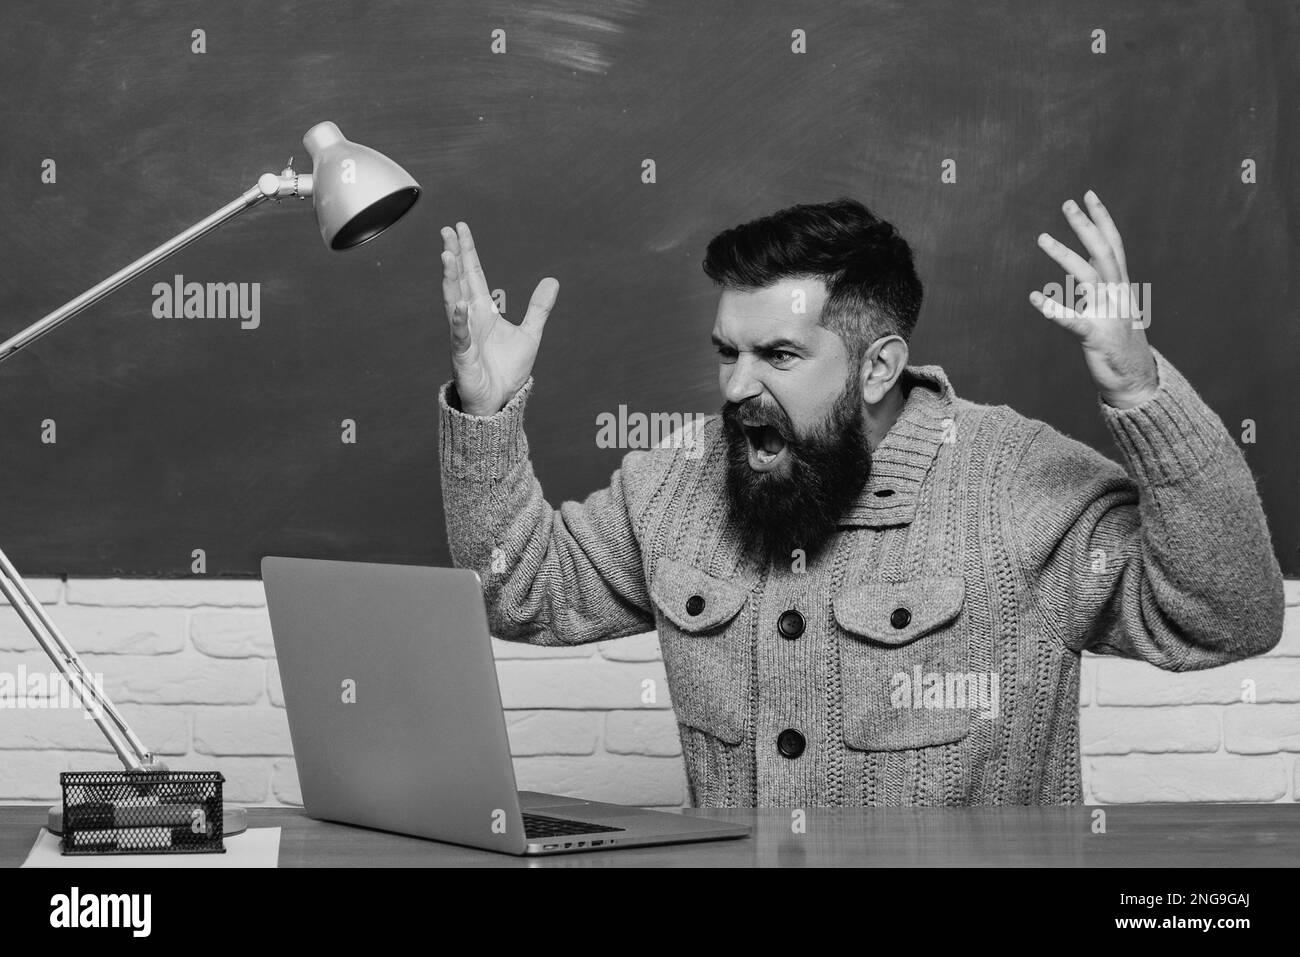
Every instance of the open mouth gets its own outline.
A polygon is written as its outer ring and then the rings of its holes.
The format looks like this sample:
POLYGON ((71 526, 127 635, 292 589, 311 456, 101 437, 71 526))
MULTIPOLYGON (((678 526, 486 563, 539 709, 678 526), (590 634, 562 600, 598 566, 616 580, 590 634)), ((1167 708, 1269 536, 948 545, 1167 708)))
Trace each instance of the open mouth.
POLYGON ((776 468, 786 452, 787 442, 776 428, 770 425, 744 425, 743 429, 747 439, 749 464, 752 469, 765 472, 776 468))

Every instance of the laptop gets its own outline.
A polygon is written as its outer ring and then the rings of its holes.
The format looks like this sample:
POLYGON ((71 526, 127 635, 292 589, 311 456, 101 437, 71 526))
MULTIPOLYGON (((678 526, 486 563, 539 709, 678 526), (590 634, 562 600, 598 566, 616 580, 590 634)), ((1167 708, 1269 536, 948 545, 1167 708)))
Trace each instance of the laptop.
POLYGON ((304 807, 311 817, 518 855, 544 855, 746 837, 748 826, 517 789, 480 579, 472 570, 268 556, 260 562, 304 807))

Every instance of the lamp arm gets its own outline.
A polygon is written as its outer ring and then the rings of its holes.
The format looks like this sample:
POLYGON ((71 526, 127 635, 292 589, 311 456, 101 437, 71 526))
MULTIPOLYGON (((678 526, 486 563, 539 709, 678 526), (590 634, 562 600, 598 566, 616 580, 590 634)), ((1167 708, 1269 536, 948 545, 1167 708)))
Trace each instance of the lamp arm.
MULTIPOLYGON (((165 770, 129 726, 33 594, 5 554, 0 549, 0 590, 56 667, 83 699, 83 704, 128 770, 142 771, 165 770)), ((264 173, 256 185, 217 211, 173 237, 9 339, 0 344, 0 362, 115 291, 135 277, 241 213, 268 200, 291 196, 306 198, 312 195, 312 175, 295 173, 289 165, 280 174, 264 173)))
POLYGON ((267 173, 260 177, 257 184, 229 203, 121 269, 20 332, 0 344, 0 362, 110 294, 142 273, 243 212, 268 200, 291 196, 306 198, 312 195, 312 175, 296 173, 290 166, 279 174, 267 173))
POLYGON ((129 770, 158 770, 155 759, 106 696, 85 665, 47 614, 5 555, 0 550, 0 590, 74 691, 80 697, 85 708, 129 770))

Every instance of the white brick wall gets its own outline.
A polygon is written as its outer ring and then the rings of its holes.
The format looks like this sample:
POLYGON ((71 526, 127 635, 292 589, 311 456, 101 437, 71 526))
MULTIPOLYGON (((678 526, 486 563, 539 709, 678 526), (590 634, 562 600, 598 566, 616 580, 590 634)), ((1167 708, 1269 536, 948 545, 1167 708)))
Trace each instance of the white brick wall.
POLYGON ((1267 655, 1204 671, 1173 675, 1134 661, 1086 655, 1081 678, 1081 743, 1086 801, 1100 804, 1145 801, 1297 801, 1300 795, 1300 580, 1286 581, 1287 614, 1281 643, 1267 655), (1247 691, 1253 691, 1254 703, 1247 703, 1247 691))
MULTIPOLYGON (((108 580, 29 581, 37 596, 137 731, 174 769, 217 769, 225 775, 228 800, 247 804, 293 804, 301 802, 261 582, 108 580)), ((1131 661, 1085 656, 1080 695, 1084 784, 1088 803, 1160 801, 1296 801, 1300 787, 1300 581, 1287 581, 1288 614, 1283 641, 1270 655, 1194 674, 1174 675, 1131 661), (1242 701, 1252 682, 1256 702, 1242 701)), ((656 807, 678 807, 687 800, 678 738, 655 635, 559 650, 495 642, 507 722, 520 787, 656 807), (647 681, 654 682, 655 701, 643 701, 647 681)), ((57 801, 59 771, 118 768, 119 762, 92 722, 77 710, 0 710, 0 802, 57 801)), ((16 615, 0 601, 0 672, 49 673, 52 668, 16 615)))

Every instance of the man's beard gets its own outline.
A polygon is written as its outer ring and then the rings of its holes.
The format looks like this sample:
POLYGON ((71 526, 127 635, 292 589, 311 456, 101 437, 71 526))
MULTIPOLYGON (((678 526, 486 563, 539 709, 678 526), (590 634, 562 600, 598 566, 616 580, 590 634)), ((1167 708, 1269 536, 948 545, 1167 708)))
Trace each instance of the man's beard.
POLYGON ((766 406, 757 397, 740 404, 726 402, 721 410, 727 447, 727 497, 730 519, 739 531, 742 547, 749 558, 759 563, 790 561, 798 548, 809 558, 820 549, 867 483, 871 467, 871 452, 866 440, 863 411, 854 374, 827 417, 807 436, 796 438, 792 424, 780 407, 766 406), (742 421, 774 427, 785 442, 785 461, 771 472, 757 472, 749 465, 749 443, 742 421))

